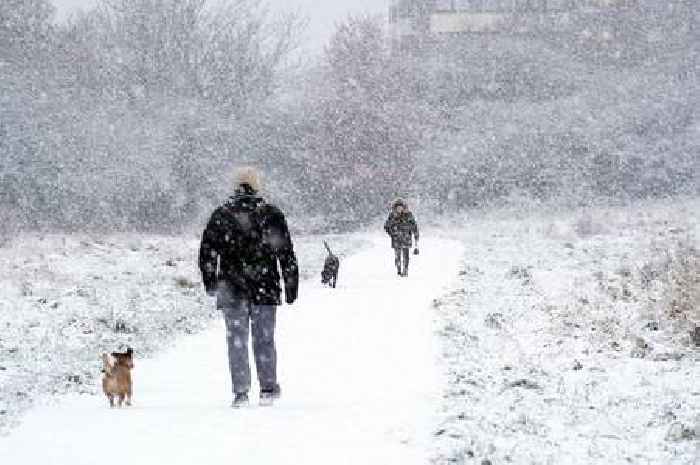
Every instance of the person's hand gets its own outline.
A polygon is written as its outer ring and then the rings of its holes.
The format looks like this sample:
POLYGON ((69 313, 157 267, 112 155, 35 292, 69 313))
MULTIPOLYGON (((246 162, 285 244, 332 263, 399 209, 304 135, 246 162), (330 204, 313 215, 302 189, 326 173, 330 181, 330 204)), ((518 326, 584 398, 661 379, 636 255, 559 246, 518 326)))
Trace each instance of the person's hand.
POLYGON ((286 303, 290 305, 294 303, 294 302, 297 298, 297 289, 295 288, 285 288, 285 299, 286 303))
POLYGON ((416 255, 419 255, 419 251, 418 247, 415 247, 413 252, 415 256, 416 255))

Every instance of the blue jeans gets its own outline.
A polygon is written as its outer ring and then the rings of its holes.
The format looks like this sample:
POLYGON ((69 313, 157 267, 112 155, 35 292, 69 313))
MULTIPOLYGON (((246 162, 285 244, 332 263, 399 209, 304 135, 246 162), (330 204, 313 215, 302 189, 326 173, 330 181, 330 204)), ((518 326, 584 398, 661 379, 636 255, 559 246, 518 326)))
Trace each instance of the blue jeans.
POLYGON ((277 389, 277 357, 274 336, 276 321, 276 305, 255 305, 244 299, 239 298, 231 294, 227 288, 223 287, 218 290, 217 301, 217 307, 223 311, 226 327, 229 365, 233 389, 233 393, 246 393, 250 390, 251 376, 249 361, 248 344, 249 334, 252 328, 253 350, 260 390, 272 390, 277 389))

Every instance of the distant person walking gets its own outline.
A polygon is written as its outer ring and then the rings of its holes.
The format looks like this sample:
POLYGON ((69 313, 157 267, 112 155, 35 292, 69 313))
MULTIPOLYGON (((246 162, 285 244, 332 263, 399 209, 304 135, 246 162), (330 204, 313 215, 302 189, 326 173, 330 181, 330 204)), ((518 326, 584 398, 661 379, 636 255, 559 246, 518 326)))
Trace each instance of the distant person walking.
POLYGON ((260 405, 269 405, 282 394, 277 377, 277 356, 275 342, 276 307, 281 304, 281 293, 279 264, 284 282, 286 303, 291 305, 297 297, 298 285, 298 266, 285 216, 277 207, 267 203, 258 195, 260 184, 257 172, 252 167, 238 170, 234 195, 214 211, 202 237, 199 255, 199 264, 207 295, 216 296, 217 307, 223 311, 226 325, 229 365, 233 388, 233 407, 237 408, 247 404, 251 381, 248 350, 249 329, 251 325, 254 358, 260 387, 260 405))
POLYGON ((410 249, 413 245, 413 238, 415 238, 415 244, 414 255, 419 253, 418 247, 419 231, 417 223, 413 215, 409 210, 407 204, 402 199, 398 199, 393 202, 391 211, 388 218, 385 223, 384 228, 387 233, 391 238, 391 245, 395 252, 395 263, 397 270, 397 274, 404 277, 408 275, 408 270, 410 253, 410 249))

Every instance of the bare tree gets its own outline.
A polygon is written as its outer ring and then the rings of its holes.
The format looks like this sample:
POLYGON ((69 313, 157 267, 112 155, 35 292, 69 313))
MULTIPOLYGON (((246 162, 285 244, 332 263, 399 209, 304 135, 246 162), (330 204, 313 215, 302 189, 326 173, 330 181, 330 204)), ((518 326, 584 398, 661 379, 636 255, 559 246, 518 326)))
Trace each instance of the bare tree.
POLYGON ((0 4, 0 61, 11 63, 21 63, 26 64, 37 52, 46 51, 52 28, 51 21, 54 11, 50 1, 46 0, 3 0, 0 4))
POLYGON ((50 0, 0 0, 0 186, 1 219, 8 216, 31 229, 48 225, 72 228, 119 225, 132 228, 176 227, 184 222, 197 221, 197 206, 213 200, 217 177, 233 146, 255 154, 255 141, 242 141, 240 128, 256 127, 256 114, 275 91, 279 75, 294 47, 303 21, 296 15, 273 16, 258 0, 232 0, 216 5, 206 0, 98 0, 96 8, 74 16, 64 24, 53 24, 50 0))
POLYGON ((405 195, 410 188, 414 153, 420 142, 421 126, 414 123, 420 118, 420 108, 411 89, 412 80, 402 73, 401 63, 390 55, 382 19, 369 16, 350 17, 339 25, 326 50, 328 73, 327 83, 329 94, 320 104, 320 146, 313 149, 322 152, 321 176, 332 183, 327 189, 331 194, 330 208, 342 211, 353 205, 356 218, 368 218, 383 210, 385 204, 395 195, 405 195), (339 172, 345 175, 338 177, 339 172))
POLYGON ((67 34, 71 41, 68 46, 81 51, 80 62, 96 62, 93 66, 83 68, 81 79, 102 89, 108 88, 118 95, 123 94, 133 98, 148 98, 159 95, 166 95, 205 99, 220 108, 226 108, 239 113, 270 95, 274 88, 277 73, 297 44, 295 39, 304 21, 292 14, 274 18, 259 0, 233 0, 215 7, 206 0, 102 0, 93 12, 73 20, 67 34))

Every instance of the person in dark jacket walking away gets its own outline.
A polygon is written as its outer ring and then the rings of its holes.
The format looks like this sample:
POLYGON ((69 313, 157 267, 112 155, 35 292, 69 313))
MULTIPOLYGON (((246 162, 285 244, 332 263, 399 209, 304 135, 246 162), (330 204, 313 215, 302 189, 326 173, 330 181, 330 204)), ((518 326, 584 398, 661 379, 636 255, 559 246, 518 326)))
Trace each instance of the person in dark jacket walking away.
POLYGON ((284 283, 286 303, 291 305, 297 297, 298 285, 298 265, 284 214, 276 207, 267 203, 258 194, 260 187, 257 172, 251 168, 244 168, 237 173, 235 194, 214 211, 203 234, 199 254, 199 265, 207 295, 216 296, 217 307, 223 311, 226 324, 229 364, 234 396, 232 407, 247 405, 251 381, 248 351, 249 327, 251 327, 254 357, 260 388, 260 405, 270 405, 281 393, 277 378, 277 356, 274 336, 277 306, 281 305, 280 267, 284 283))
POLYGON ((384 228, 391 238, 391 245, 395 252, 395 260, 398 276, 407 276, 410 253, 410 249, 413 245, 413 238, 415 238, 415 245, 414 254, 418 254, 418 247, 419 233, 418 226, 414 217, 403 200, 397 199, 393 204, 388 218, 385 223, 384 228))

